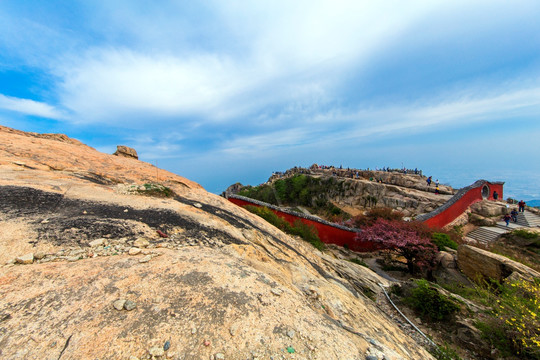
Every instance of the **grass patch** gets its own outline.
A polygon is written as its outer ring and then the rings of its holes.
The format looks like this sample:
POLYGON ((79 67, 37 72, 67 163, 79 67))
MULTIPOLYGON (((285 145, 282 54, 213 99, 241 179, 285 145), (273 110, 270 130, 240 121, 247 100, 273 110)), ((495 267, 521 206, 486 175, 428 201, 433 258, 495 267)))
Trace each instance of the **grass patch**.
POLYGON ((285 232, 292 235, 296 235, 300 237, 311 244, 316 248, 322 251, 326 249, 325 245, 318 236, 318 233, 315 227, 304 223, 299 220, 296 220, 293 225, 280 217, 267 207, 259 207, 251 205, 247 205, 243 207, 253 213, 261 217, 271 224, 285 232))
POLYGON ((352 259, 346 259, 349 261, 356 264, 363 266, 367 268, 369 268, 368 264, 362 259, 354 258, 350 258, 352 259))
POLYGON ((155 183, 146 183, 141 186, 139 186, 136 190, 137 193, 142 195, 155 197, 170 198, 176 196, 173 190, 161 184, 155 183))

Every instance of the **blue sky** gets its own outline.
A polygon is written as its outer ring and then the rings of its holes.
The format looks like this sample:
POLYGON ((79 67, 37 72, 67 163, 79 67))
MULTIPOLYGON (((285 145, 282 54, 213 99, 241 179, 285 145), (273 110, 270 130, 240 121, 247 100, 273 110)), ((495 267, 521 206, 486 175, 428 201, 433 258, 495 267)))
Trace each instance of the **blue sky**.
POLYGON ((506 181, 505 194, 526 199, 540 198, 540 16, 540 1, 278 1, 53 1, 6 0, 0 3, 0 124, 28 131, 65 133, 109 154, 120 144, 134 147, 142 159, 201 183, 207 190, 218 193, 232 183, 257 184, 266 180, 274 171, 317 163, 363 168, 381 166, 418 168, 455 187, 465 186, 480 178, 506 181))

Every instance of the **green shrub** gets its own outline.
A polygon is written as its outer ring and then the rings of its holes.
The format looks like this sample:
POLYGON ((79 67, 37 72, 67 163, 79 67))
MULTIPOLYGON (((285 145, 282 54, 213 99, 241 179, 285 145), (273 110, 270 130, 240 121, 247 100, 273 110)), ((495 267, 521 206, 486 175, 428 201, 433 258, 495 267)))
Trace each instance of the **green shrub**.
POLYGON ((447 320, 460 309, 456 303, 440 293, 429 285, 428 281, 421 279, 416 281, 417 287, 411 290, 411 295, 405 298, 404 301, 416 311, 425 319, 432 321, 440 321, 447 320))
POLYGON ((437 246, 440 251, 444 250, 445 247, 452 249, 457 250, 458 246, 456 242, 452 240, 448 234, 442 233, 433 233, 432 238, 432 242, 437 246))
POLYGON ((475 324, 482 332, 484 337, 504 355, 516 354, 525 359, 540 359, 540 321, 538 313, 540 309, 538 302, 540 298, 540 279, 536 279, 535 283, 523 280, 513 282, 501 285, 499 297, 494 303, 491 317, 485 321, 475 324))

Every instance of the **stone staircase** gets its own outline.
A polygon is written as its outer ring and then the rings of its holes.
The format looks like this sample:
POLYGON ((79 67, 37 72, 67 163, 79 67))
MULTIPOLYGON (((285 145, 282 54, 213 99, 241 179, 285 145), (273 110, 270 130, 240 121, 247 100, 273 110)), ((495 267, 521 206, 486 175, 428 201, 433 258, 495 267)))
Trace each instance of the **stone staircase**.
POLYGON ((497 222, 496 226, 483 226, 476 229, 466 235, 466 237, 475 241, 481 244, 486 245, 498 239, 503 234, 516 229, 527 227, 540 227, 540 216, 534 214, 525 210, 524 214, 520 212, 517 219, 517 224, 511 221, 507 227, 504 221, 497 222))
POLYGON ((466 235, 466 237, 475 241, 481 244, 486 245, 496 240, 500 236, 505 233, 509 231, 510 227, 506 229, 506 225, 503 221, 503 228, 501 228, 498 223, 497 226, 483 226, 476 229, 466 235))
POLYGON ((526 212, 521 212, 518 214, 517 223, 518 224, 524 227, 540 227, 540 216, 537 215, 528 211, 524 211, 526 212))

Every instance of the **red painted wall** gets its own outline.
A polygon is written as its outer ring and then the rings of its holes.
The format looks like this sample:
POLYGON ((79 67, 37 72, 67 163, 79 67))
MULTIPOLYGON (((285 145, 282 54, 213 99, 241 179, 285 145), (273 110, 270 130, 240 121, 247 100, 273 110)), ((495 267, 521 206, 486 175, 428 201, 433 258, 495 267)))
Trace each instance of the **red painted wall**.
MULTIPOLYGON (((354 251, 361 252, 366 252, 373 251, 378 249, 378 244, 371 242, 362 242, 355 240, 356 232, 354 231, 349 231, 312 220, 296 216, 270 208, 274 213, 288 222, 289 222, 292 226, 297 219, 308 225, 312 225, 317 229, 319 238, 325 243, 330 244, 335 244, 341 246, 347 245, 348 248, 354 251)), ((250 205, 259 207, 259 205, 244 200, 233 198, 229 198, 228 200, 240 206, 250 205)))
POLYGON ((459 216, 464 213, 469 206, 479 201, 483 200, 482 193, 482 189, 485 184, 489 187, 489 197, 486 199, 493 200, 493 192, 497 191, 499 200, 503 199, 503 184, 499 183, 492 183, 486 182, 479 186, 471 189, 466 193, 454 204, 442 212, 424 221, 429 227, 436 227, 441 228, 449 224, 459 216))

